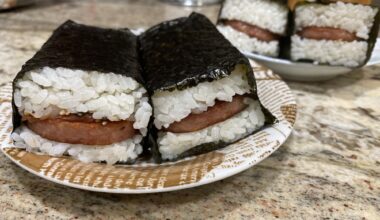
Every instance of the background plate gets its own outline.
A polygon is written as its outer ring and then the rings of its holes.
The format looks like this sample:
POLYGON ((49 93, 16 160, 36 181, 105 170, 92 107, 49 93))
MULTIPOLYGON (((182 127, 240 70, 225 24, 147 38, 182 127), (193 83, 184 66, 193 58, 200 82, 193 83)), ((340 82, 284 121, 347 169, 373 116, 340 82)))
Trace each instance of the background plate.
MULTIPOLYGON (((311 63, 301 62, 294 62, 289 60, 277 58, 270 57, 249 52, 243 52, 246 56, 267 67, 273 70, 277 74, 281 75, 283 78, 298 81, 322 81, 334 78, 336 76, 348 73, 354 70, 354 69, 342 66, 316 65, 311 63)), ((372 54, 370 59, 367 63, 366 66, 372 65, 380 63, 380 39, 378 38, 376 43, 372 54)))
POLYGON ((148 193, 170 191, 193 187, 217 181, 241 172, 253 166, 271 154, 285 141, 292 131, 296 116, 296 102, 288 86, 276 75, 269 70, 252 62, 257 82, 259 96, 264 106, 268 108, 280 121, 276 124, 269 126, 254 134, 238 142, 216 151, 192 157, 176 162, 157 164, 148 163, 144 161, 139 161, 133 165, 109 165, 98 163, 85 163, 66 157, 55 157, 26 152, 22 149, 15 148, 10 138, 12 126, 11 94, 12 90, 10 84, 0 91, 0 146, 3 153, 20 167, 38 176, 60 184, 86 190, 113 193, 148 193))

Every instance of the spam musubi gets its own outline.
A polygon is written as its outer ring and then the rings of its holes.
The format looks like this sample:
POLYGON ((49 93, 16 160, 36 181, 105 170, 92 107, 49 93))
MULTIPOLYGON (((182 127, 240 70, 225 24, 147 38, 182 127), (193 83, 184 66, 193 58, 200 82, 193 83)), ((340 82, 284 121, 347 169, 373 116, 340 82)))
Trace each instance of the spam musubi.
POLYGON ((153 122, 154 126, 152 150, 158 160, 173 160, 210 151, 224 146, 245 137, 260 128, 267 122, 273 122, 274 118, 263 107, 258 100, 254 76, 248 60, 220 34, 214 25, 204 16, 200 14, 194 13, 187 17, 181 18, 159 24, 153 27, 140 36, 140 51, 146 87, 151 96, 154 117, 153 122))
POLYGON ((280 39, 286 35, 287 29, 289 11, 286 4, 286 1, 280 0, 226 0, 223 5, 221 10, 217 27, 220 32, 235 46, 239 49, 248 52, 252 52, 264 55, 275 57, 279 56, 280 46, 280 39))
POLYGON ((13 126, 14 130, 12 136, 16 146, 25 148, 29 151, 37 152, 54 156, 69 155, 85 162, 104 161, 111 164, 118 162, 130 162, 136 159, 143 149, 140 143, 147 132, 147 128, 152 111, 146 89, 144 88, 140 65, 138 59, 137 37, 128 30, 105 29, 78 24, 71 21, 67 21, 59 27, 37 53, 22 68, 13 81, 13 126))
POLYGON ((289 2, 291 7, 294 11, 292 18, 293 28, 291 39, 291 45, 290 56, 293 61, 310 61, 316 64, 337 65, 351 67, 358 67, 364 65, 370 56, 377 37, 379 18, 378 8, 367 5, 349 3, 338 1, 331 2, 327 1, 305 1, 293 0, 289 2))

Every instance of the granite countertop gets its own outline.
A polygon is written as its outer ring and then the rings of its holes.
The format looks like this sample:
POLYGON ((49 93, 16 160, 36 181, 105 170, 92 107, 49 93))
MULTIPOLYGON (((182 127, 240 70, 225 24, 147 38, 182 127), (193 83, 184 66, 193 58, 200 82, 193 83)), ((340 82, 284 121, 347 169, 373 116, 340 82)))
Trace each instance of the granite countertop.
MULTIPOLYGON (((117 195, 88 192, 58 185, 44 180, 21 169, 4 156, 0 154, 0 205, 1 219, 18 219, 22 217, 30 219, 74 219, 78 218, 95 219, 138 219, 142 218, 155 219, 202 219, 207 218, 256 219, 380 219, 380 65, 365 68, 329 81, 320 83, 306 83, 288 82, 298 102, 298 116, 293 134, 283 146, 271 156, 256 166, 242 173, 216 183, 191 189, 168 193, 141 195, 117 195)), ((38 5, 0 13, 0 85, 9 82, 25 61, 30 58, 49 36, 53 29, 68 18, 84 23, 112 27, 147 27, 164 20, 188 14, 193 10, 204 13, 215 21, 220 6, 211 6, 200 8, 184 8, 165 4, 157 0, 123 0, 101 1, 89 0, 87 1, 44 1, 38 5)))

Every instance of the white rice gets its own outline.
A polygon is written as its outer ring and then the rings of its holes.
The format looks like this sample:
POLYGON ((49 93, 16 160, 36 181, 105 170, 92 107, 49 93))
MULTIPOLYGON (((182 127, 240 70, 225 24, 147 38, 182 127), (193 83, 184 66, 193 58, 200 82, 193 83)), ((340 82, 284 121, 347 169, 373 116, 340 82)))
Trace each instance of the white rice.
POLYGON ((284 35, 286 31, 287 22, 288 18, 288 10, 287 6, 279 1, 269 0, 226 0, 223 7, 220 17, 222 19, 234 20, 233 19, 249 23, 250 24, 255 25, 263 29, 269 30, 271 32, 277 34, 284 35))
POLYGON ((213 125, 198 131, 185 133, 159 132, 158 137, 159 150, 163 159, 174 159, 182 153, 200 144, 220 142, 230 143, 242 138, 263 126, 265 122, 265 117, 261 109, 259 102, 247 97, 244 101, 249 105, 246 109, 233 117, 222 122, 213 125))
POLYGON ((310 26, 327 27, 331 27, 343 29, 356 34, 357 37, 365 39, 369 39, 369 34, 374 22, 375 17, 378 9, 373 7, 357 4, 346 3, 340 2, 329 4, 328 5, 318 4, 306 4, 306 5, 297 7, 295 12, 296 16, 295 21, 297 30, 310 26))
POLYGON ((364 61, 366 57, 367 48, 368 46, 367 42, 363 41, 344 42, 344 41, 321 40, 317 40, 302 38, 297 35, 292 36, 291 57, 292 60, 307 59, 313 60, 317 64, 343 65, 349 67, 355 67, 361 65, 364 61))
POLYGON ((56 68, 44 67, 44 68, 26 73, 22 79, 17 81, 14 96, 15 103, 18 108, 21 115, 30 114, 37 118, 44 118, 60 114, 81 113, 92 113, 93 119, 101 119, 106 118, 111 121, 116 121, 129 119, 134 120, 133 128, 140 129, 142 134, 145 134, 149 119, 152 113, 152 109, 148 102, 147 92, 138 82, 131 78, 112 73, 105 74, 94 71, 73 70, 64 68, 56 68))
POLYGON ((142 153, 142 147, 140 143, 142 139, 142 135, 136 135, 131 139, 105 146, 91 146, 76 144, 58 143, 60 142, 51 141, 43 138, 32 131, 25 126, 21 126, 11 135, 17 147, 23 148, 31 152, 37 152, 54 156, 69 155, 83 162, 99 162, 104 161, 109 164, 113 164, 117 162, 128 162, 137 158, 138 155, 142 153))
POLYGON ((251 88, 246 77, 246 72, 242 66, 238 65, 229 76, 221 79, 210 82, 203 82, 194 87, 188 88, 184 90, 164 91, 154 93, 152 100, 154 108, 154 124, 159 129, 163 127, 167 128, 172 123, 177 121, 178 122, 192 113, 197 113, 206 111, 209 106, 213 106, 216 100, 227 101, 231 102, 233 97, 237 94, 242 95, 250 92, 251 88))
POLYGON ((252 37, 252 38, 246 34, 238 31, 229 26, 219 25, 217 27, 220 32, 236 47, 240 50, 249 52, 253 52, 268 56, 277 57, 279 53, 279 41, 273 41, 267 42, 259 40, 256 38, 252 37))

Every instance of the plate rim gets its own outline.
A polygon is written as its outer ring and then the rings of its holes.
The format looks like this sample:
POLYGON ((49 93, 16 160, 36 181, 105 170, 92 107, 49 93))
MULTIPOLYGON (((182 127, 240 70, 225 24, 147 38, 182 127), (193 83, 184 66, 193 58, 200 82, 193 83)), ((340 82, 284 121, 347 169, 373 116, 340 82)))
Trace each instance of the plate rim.
MULTIPOLYGON (((330 68, 339 69, 347 71, 351 71, 359 68, 361 67, 349 68, 351 67, 339 66, 335 66, 327 65, 323 64, 323 65, 316 64, 305 62, 297 62, 285 59, 273 57, 257 54, 252 52, 242 51, 242 52, 245 56, 258 62, 263 61, 278 64, 296 67, 294 66, 298 66, 300 68, 312 67, 317 68, 330 68)), ((369 65, 373 65, 372 63, 369 65)))
MULTIPOLYGON (((240 50, 245 56, 258 62, 266 62, 279 65, 283 65, 300 68, 318 68, 326 70, 326 68, 334 68, 336 72, 338 70, 342 72, 344 71, 348 73, 349 72, 359 69, 363 67, 371 66, 373 65, 380 64, 380 37, 377 37, 376 43, 373 49, 371 56, 365 65, 360 67, 333 66, 324 64, 316 64, 305 62, 298 62, 287 59, 272 57, 248 51, 240 50)), ((343 74, 345 73, 340 73, 342 74, 324 74, 334 76, 343 74)), ((280 75, 284 75, 284 77, 289 74, 287 74, 277 73, 280 75)), ((301 76, 305 76, 308 77, 308 73, 301 76)))
POLYGON ((50 181, 56 184, 63 186, 89 191, 95 192, 99 192, 115 194, 150 194, 155 193, 172 192, 192 188, 209 184, 214 183, 238 174, 246 170, 255 166, 274 153, 280 147, 284 144, 291 134, 293 129, 287 135, 284 139, 282 143, 277 146, 268 154, 263 157, 261 157, 253 163, 242 166, 237 167, 233 170, 222 174, 214 178, 210 179, 202 179, 198 182, 180 185, 176 186, 172 186, 160 188, 152 188, 148 189, 140 188, 133 189, 127 188, 122 188, 116 189, 114 188, 96 187, 87 186, 68 182, 69 181, 55 179, 55 178, 50 176, 44 175, 28 167, 21 163, 17 160, 13 158, 3 150, 6 149, 1 147, 2 153, 13 162, 21 168, 45 180, 50 181))

